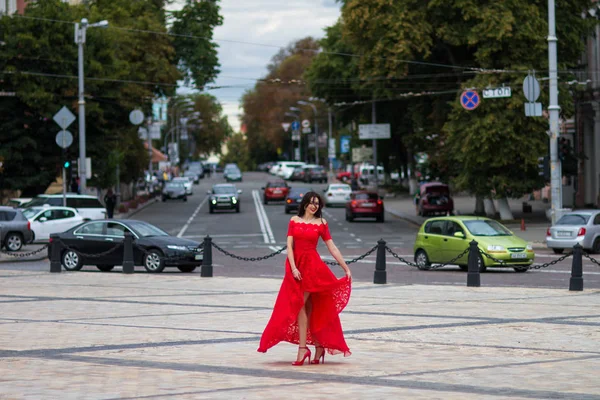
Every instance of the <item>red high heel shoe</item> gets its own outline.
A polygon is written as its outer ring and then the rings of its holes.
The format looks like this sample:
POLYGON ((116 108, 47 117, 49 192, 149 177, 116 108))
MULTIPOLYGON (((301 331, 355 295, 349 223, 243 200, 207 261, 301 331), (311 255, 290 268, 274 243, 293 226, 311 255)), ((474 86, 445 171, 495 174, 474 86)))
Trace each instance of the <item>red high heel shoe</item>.
POLYGON ((317 352, 318 349, 322 349, 322 351, 321 355, 310 361, 311 364, 320 364, 320 363, 324 364, 325 349, 321 346, 316 346, 315 353, 316 356, 317 352))
POLYGON ((308 359, 310 364, 311 350, 306 347, 299 347, 299 349, 306 349, 306 351, 301 361, 296 361, 291 364, 294 366, 299 366, 303 365, 305 360, 308 359))

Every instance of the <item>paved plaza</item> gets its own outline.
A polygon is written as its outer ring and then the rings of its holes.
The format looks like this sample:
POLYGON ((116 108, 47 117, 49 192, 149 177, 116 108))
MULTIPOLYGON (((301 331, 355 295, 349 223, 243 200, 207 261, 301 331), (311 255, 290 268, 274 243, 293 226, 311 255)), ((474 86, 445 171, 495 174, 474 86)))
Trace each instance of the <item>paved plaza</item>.
POLYGON ((438 399, 536 398, 600 399, 600 290, 573 292, 566 290, 487 287, 355 284, 350 303, 341 318, 353 356, 327 356, 324 365, 291 366, 297 347, 283 342, 264 355, 256 352, 260 335, 268 319, 280 283, 278 279, 202 278, 198 274, 164 273, 160 275, 87 272, 51 274, 43 271, 1 271, 0 296, 3 311, 0 321, 0 399, 263 399, 306 398, 384 399, 389 398, 438 399))

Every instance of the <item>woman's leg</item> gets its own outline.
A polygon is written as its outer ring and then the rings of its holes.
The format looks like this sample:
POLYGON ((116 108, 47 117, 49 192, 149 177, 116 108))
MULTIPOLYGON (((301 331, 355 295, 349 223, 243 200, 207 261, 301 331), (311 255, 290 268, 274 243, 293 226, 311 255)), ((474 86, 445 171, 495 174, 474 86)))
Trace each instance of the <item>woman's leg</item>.
MULTIPOLYGON (((313 307, 312 297, 309 296, 305 302, 305 306, 307 317, 308 328, 310 331, 311 327, 310 324, 313 307)), ((316 348, 315 352, 315 356, 314 358, 315 360, 319 358, 324 350, 320 345, 316 337, 313 332, 312 337, 312 341, 316 348)))
POLYGON ((298 352, 297 361, 300 361, 306 352, 306 349, 301 347, 306 347, 307 334, 308 324, 308 318, 306 308, 307 300, 309 299, 310 293, 306 292, 304 294, 304 304, 299 313, 297 319, 299 331, 299 347, 298 352))

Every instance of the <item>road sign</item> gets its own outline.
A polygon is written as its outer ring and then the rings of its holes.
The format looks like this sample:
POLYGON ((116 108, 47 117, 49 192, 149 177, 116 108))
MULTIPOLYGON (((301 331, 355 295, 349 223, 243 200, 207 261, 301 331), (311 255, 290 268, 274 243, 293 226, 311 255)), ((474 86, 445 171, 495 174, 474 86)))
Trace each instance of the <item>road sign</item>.
POLYGON ((293 130, 299 130, 300 128, 300 123, 297 121, 293 121, 291 124, 292 131, 293 130))
POLYGON ((372 139, 388 139, 391 137, 390 128, 390 124, 359 124, 359 139, 363 140, 372 139))
POLYGON ((330 159, 335 159, 336 155, 336 140, 335 138, 331 138, 330 140, 329 138, 328 157, 330 159))
POLYGON ((523 91, 526 98, 529 102, 535 102, 540 95, 540 85, 538 80, 534 76, 528 75, 523 82, 523 91))
POLYGON ((294 159, 297 161, 301 160, 300 159, 300 148, 295 148, 294 151, 294 159))
POLYGON ((306 119, 302 121, 302 127, 305 128, 309 128, 310 126, 310 121, 306 119))
POLYGON ((73 138, 72 134, 68 131, 67 130, 63 130, 59 132, 58 132, 55 138, 55 140, 58 146, 64 149, 68 148, 73 142, 73 138))
POLYGON ((461 104, 463 108, 470 111, 475 109, 479 106, 480 102, 480 97, 477 91, 471 90, 466 90, 461 94, 460 99, 461 104))
POLYGON ((139 125, 143 122, 144 118, 144 115, 142 111, 138 110, 132 110, 134 111, 130 112, 129 117, 130 122, 134 125, 139 125))
POLYGON ((284 129, 285 132, 288 132, 291 125, 292 124, 288 123, 285 122, 281 124, 283 129, 284 129))
POLYGON ((54 116, 53 118, 56 123, 64 130, 65 129, 72 124, 75 119, 75 115, 65 106, 63 106, 54 116))
POLYGON ((303 128, 302 129, 302 133, 307 134, 312 132, 311 128, 309 127, 305 127, 303 128))
POLYGON ((342 154, 346 154, 350 152, 350 141, 351 137, 349 136, 342 136, 340 139, 340 153, 342 154))
POLYGON ((292 134, 292 138, 291 136, 292 141, 300 141, 300 132, 298 131, 293 131, 292 134))
POLYGON ((146 128, 142 127, 141 126, 138 130, 138 137, 143 140, 147 140, 148 136, 148 131, 146 128))
POLYGON ((542 112, 542 104, 538 102, 534 103, 526 103, 524 104, 525 108, 525 115, 528 117, 538 117, 543 115, 542 112))
MULTIPOLYGON (((150 138, 154 140, 157 140, 161 138, 161 127, 159 123, 154 123, 149 126, 150 134, 150 138)), ((182 130, 181 138, 182 140, 186 140, 188 139, 187 134, 187 128, 182 130)))
POLYGON ((372 160, 373 156, 373 148, 360 147, 358 148, 352 148, 352 162, 363 162, 372 160))
POLYGON ((483 98, 502 98, 511 97, 512 93, 510 87, 497 87, 499 88, 484 89, 483 92, 483 98))

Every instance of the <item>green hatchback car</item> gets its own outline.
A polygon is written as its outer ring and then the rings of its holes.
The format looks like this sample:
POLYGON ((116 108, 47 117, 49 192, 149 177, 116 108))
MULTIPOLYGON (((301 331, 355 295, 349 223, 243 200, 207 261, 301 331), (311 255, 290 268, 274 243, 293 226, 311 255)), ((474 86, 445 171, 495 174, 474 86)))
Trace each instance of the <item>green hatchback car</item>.
MULTIPOLYGON (((432 263, 447 263, 467 249, 471 241, 475 240, 478 244, 479 249, 496 259, 505 262, 501 263, 481 254, 478 260, 480 272, 484 272, 487 267, 511 267, 517 272, 526 272, 534 260, 535 254, 531 246, 524 240, 518 237, 503 225, 496 221, 488 218, 471 216, 449 216, 429 219, 419 229, 414 247, 414 260, 420 270, 429 270, 432 263)), ((466 272, 468 263, 468 253, 453 262, 466 272)))

